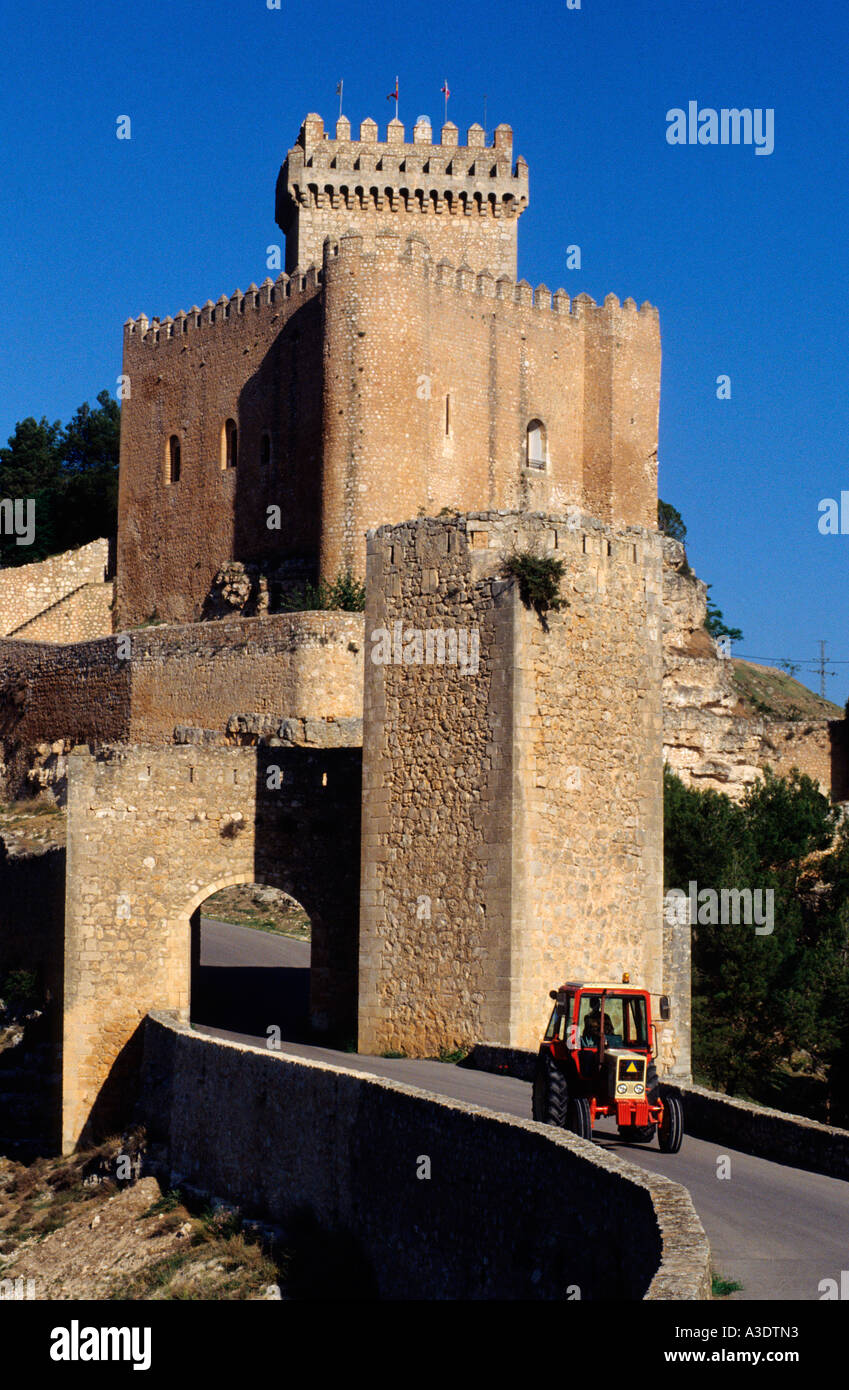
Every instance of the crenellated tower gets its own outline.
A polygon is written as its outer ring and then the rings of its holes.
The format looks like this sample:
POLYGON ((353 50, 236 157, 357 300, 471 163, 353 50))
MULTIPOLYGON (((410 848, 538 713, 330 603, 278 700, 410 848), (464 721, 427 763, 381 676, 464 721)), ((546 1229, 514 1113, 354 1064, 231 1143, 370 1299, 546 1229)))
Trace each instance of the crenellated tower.
POLYGON ((405 127, 397 118, 389 122, 386 141, 379 141, 377 122, 368 118, 361 123, 358 139, 352 139, 349 119, 340 117, 331 140, 319 115, 307 115, 295 145, 290 149, 277 181, 276 220, 286 236, 286 269, 321 263, 324 239, 357 232, 369 242, 384 231, 425 238, 436 261, 444 256, 475 271, 517 277, 517 221, 528 202, 528 165, 522 157, 512 162, 513 131, 504 123, 494 130, 494 143, 488 147, 482 126, 469 127, 465 145, 460 145, 457 125, 444 124, 437 144, 428 117, 420 117, 414 127, 412 143, 405 142, 405 127))

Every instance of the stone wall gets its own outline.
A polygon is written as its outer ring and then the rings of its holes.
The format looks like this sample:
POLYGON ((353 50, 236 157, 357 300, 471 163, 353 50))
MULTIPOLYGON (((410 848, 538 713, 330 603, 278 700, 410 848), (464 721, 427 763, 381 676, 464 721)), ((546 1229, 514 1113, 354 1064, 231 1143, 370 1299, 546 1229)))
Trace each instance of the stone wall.
POLYGON ((62 553, 31 564, 0 569, 0 637, 17 633, 34 619, 82 587, 94 586, 99 592, 77 601, 53 621, 61 624, 61 634, 51 635, 49 640, 79 641, 111 631, 111 617, 104 599, 111 596, 111 585, 103 588, 109 564, 109 543, 107 539, 97 539, 75 550, 62 553), (99 631, 91 630, 99 624, 99 631))
POLYGON ((127 745, 93 754, 77 749, 70 755, 68 777, 66 939, 63 1087, 63 1144, 71 1147, 81 1136, 112 1131, 123 1117, 138 1063, 140 1021, 151 1008, 174 1009, 188 1019, 190 1006, 192 916, 210 894, 232 884, 257 882, 283 889, 299 901, 312 921, 311 1022, 316 1031, 340 1040, 355 1035, 360 776, 362 759, 358 749, 154 747, 127 745))
POLYGON ((311 612, 185 625, 153 627, 131 632, 131 740, 170 740, 176 724, 187 723, 224 730, 230 715, 243 712, 283 715, 290 718, 335 719, 359 718, 362 712, 363 614, 339 612, 311 612))
POLYGON ((13 634, 15 638, 31 641, 70 644, 95 639, 111 633, 113 625, 114 581, 102 583, 89 583, 81 585, 17 628, 13 634))
POLYGON ((198 618, 217 570, 229 561, 255 562, 275 569, 285 560, 315 568, 318 553, 321 485, 322 332, 316 268, 232 295, 161 321, 141 316, 125 325, 123 370, 133 390, 122 406, 117 558, 116 626, 134 625, 155 616, 171 622, 198 618), (238 428, 236 467, 228 467, 222 433, 229 418, 238 428), (180 478, 171 482, 169 442, 173 435, 180 442, 180 478), (270 527, 268 507, 279 507, 281 517, 270 527), (263 454, 263 436, 268 435, 268 455, 263 454))
POLYGON ((615 531, 592 520, 489 513, 382 528, 370 539, 366 631, 360 999, 360 1050, 376 1052, 392 1047, 417 1056, 485 1038, 527 1047, 538 1037, 541 1012, 551 986, 584 973, 618 979, 625 969, 654 993, 662 992, 661 862, 660 549, 657 535, 635 528, 615 531), (376 665, 376 634, 395 631, 444 629, 480 643, 475 668, 399 659, 376 665), (549 613, 546 624, 521 604, 516 583, 505 578, 504 559, 513 550, 532 549, 564 560, 563 611, 549 613))
POLYGON ((151 1139, 165 1144, 167 1182, 188 1182, 284 1226, 306 1208, 322 1226, 354 1240, 380 1299, 541 1299, 545 1300, 700 1299, 710 1298, 709 1248, 687 1191, 669 1180, 645 1173, 567 1133, 431 1095, 404 1084, 194 1034, 160 1013, 145 1022, 142 1113, 151 1139))
POLYGON ((0 640, 0 737, 3 743, 7 794, 17 794, 25 787, 39 744, 121 741, 172 741, 177 725, 198 726, 224 734, 231 717, 242 713, 318 720, 359 718, 362 706, 363 614, 323 612, 283 614, 198 624, 154 626, 70 646, 0 640))
POLYGON ((660 365, 659 325, 656 309, 608 296, 603 305, 558 291, 500 280, 462 268, 459 256, 448 266, 426 242, 387 232, 371 241, 350 233, 325 248, 324 277, 325 360, 321 569, 330 578, 343 566, 363 573, 366 530, 448 508, 461 511, 497 508, 560 513, 571 504, 614 524, 656 525, 656 458, 660 365), (527 466, 527 429, 534 418, 544 423, 547 443, 545 467, 527 466), (397 324, 404 325, 404 353, 397 351, 397 324))

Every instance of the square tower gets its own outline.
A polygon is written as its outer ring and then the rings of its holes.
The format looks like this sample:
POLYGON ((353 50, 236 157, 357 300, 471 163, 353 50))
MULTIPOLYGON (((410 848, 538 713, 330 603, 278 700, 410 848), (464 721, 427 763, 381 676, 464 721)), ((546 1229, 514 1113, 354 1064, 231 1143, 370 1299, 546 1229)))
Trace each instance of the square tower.
POLYGON ((427 241, 435 260, 445 257, 455 264, 517 278, 517 219, 528 203, 528 165, 521 157, 512 163, 513 129, 504 123, 495 129, 493 146, 487 146, 484 129, 476 124, 468 128, 466 145, 460 145, 458 128, 450 122, 443 125, 439 144, 435 144, 429 118, 420 116, 414 128, 412 143, 406 143, 404 125, 397 119, 390 121, 385 142, 378 141, 378 124, 369 118, 362 122, 358 139, 351 139, 350 121, 340 117, 333 140, 325 131, 322 117, 311 113, 304 121, 297 140, 279 173, 276 195, 276 220, 286 236, 286 270, 321 263, 324 239, 354 232, 370 240, 383 231, 420 235, 427 241))

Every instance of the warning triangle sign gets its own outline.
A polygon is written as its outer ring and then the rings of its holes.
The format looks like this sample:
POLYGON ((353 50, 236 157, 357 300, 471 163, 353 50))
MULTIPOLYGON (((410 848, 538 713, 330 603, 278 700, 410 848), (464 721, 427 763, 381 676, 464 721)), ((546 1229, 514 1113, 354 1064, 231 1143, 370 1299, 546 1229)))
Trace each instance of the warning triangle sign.
POLYGON ((628 1064, 626 1068, 626 1073, 633 1073, 638 1071, 636 1065, 633 1061, 628 1064))

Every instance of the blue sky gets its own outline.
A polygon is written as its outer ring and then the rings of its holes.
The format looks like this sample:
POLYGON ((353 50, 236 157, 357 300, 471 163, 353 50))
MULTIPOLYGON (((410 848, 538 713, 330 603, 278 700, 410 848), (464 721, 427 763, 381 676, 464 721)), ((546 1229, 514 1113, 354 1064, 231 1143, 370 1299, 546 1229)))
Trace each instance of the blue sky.
POLYGON ((416 5, 282 2, 278 11, 262 0, 77 5, 16 6, 3 27, 5 72, 0 94, 6 210, 0 233, 5 290, 0 310, 0 439, 27 415, 64 419, 104 387, 114 390, 120 367, 122 321, 132 314, 164 315, 265 278, 265 246, 282 240, 273 216, 275 176, 307 110, 336 119, 335 83, 344 78, 345 112, 354 124, 371 114, 383 128, 394 110, 386 95, 400 75, 400 116, 409 129, 422 112, 441 125, 443 80, 451 87, 449 114, 463 133, 473 121, 508 122, 530 167, 531 202, 519 225, 519 272, 534 284, 652 301, 660 310, 664 354, 660 439, 660 492, 687 520, 689 558, 729 620, 745 632, 739 654, 811 661, 828 642, 830 697, 842 703, 849 692, 849 639, 844 628, 849 586, 849 536, 819 534, 818 503, 849 488, 847 364, 847 46, 849 19, 839 0, 810 5, 781 0, 654 0, 581 0, 581 9, 543 0, 530 7, 498 1, 416 5), (692 100, 701 106, 774 109, 775 150, 759 157, 752 146, 671 146, 665 113, 692 100), (568 245, 582 246, 582 270, 567 269, 568 245), (128 114, 133 139, 116 139, 116 118, 128 114), (731 399, 716 399, 718 375, 731 377, 731 399))

